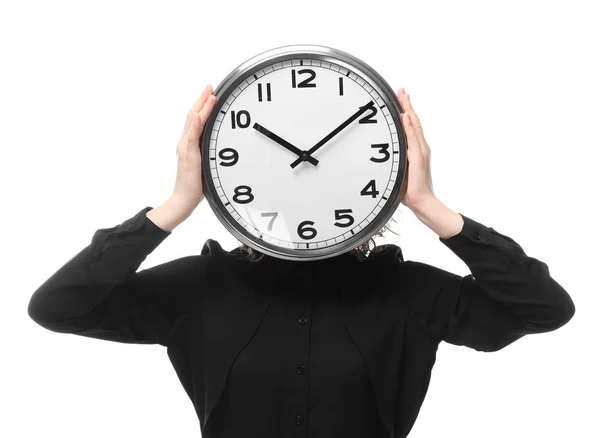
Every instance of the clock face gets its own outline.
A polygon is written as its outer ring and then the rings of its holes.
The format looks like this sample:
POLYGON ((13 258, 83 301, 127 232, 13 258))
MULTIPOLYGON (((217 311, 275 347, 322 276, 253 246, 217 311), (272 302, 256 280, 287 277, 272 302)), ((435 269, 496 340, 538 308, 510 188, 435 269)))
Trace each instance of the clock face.
POLYGON ((214 191, 212 200, 235 227, 244 231, 253 241, 267 244, 291 254, 326 248, 338 247, 371 225, 389 200, 398 178, 402 155, 396 124, 382 95, 364 79, 366 73, 337 64, 304 57, 271 63, 251 71, 237 80, 237 86, 218 98, 214 122, 207 126, 209 170, 214 191))

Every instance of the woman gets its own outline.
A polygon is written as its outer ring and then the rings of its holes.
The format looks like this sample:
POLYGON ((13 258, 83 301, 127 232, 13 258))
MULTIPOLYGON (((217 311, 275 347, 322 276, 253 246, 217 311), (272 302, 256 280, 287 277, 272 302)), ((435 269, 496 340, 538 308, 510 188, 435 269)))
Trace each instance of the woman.
POLYGON ((202 201, 200 138, 216 99, 208 85, 188 114, 182 137, 177 146, 178 167, 173 196, 157 208, 147 207, 119 225, 95 231, 90 245, 77 254, 35 291, 27 308, 31 319, 49 330, 118 342, 163 345, 197 413, 203 438, 308 436, 333 438, 407 437, 426 394, 438 345, 442 341, 487 352, 497 351, 525 335, 553 331, 572 319, 575 309, 570 295, 550 276, 547 264, 526 255, 513 239, 446 207, 434 196, 430 171, 430 150, 408 96, 401 88, 397 94, 404 112, 401 117, 408 141, 408 171, 402 203, 439 236, 440 240, 468 265, 472 275, 460 276, 423 263, 403 260, 400 247, 385 244, 370 251, 367 244, 341 255, 320 261, 296 262, 262 255, 245 246, 225 252, 215 240, 208 239, 200 255, 186 256, 136 273, 141 263, 202 201))

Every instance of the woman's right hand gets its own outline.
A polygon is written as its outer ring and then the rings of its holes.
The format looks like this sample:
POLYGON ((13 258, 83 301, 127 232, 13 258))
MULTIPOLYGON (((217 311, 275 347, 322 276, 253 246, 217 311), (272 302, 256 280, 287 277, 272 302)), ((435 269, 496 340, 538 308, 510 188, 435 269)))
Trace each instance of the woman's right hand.
POLYGON ((175 185, 172 197, 177 200, 179 206, 185 208, 189 208, 190 212, 204 199, 203 188, 202 190, 201 140, 205 125, 217 99, 213 94, 213 89, 211 85, 207 85, 200 97, 194 104, 187 115, 182 136, 177 145, 178 166, 175 185))

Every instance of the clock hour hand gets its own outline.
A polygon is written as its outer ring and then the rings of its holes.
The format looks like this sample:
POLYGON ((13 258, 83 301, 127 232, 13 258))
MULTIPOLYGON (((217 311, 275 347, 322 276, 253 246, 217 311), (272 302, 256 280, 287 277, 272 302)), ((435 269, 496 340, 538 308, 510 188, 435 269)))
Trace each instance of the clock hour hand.
MULTIPOLYGON (((287 141, 283 139, 258 123, 254 123, 253 128, 259 132, 277 143, 282 146, 301 157, 307 155, 307 151, 303 151, 298 148, 287 141)), ((315 166, 318 164, 318 160, 313 157, 309 156, 305 159, 315 166)))
POLYGON ((314 146, 308 150, 305 156, 301 156, 292 163, 290 167, 294 168, 303 161, 308 161, 312 158, 311 154, 317 150, 330 140, 361 115, 375 104, 375 101, 371 101, 364 106, 363 106, 345 121, 331 132, 314 146))

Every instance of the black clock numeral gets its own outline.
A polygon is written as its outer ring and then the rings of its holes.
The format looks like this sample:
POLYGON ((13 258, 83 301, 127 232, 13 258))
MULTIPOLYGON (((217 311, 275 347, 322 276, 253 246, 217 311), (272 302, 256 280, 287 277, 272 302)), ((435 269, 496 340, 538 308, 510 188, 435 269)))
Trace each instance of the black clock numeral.
POLYGON ((291 72, 292 76, 292 88, 303 88, 316 87, 316 83, 309 83, 316 78, 316 72, 311 69, 306 69, 298 70, 298 74, 302 74, 306 73, 310 74, 310 77, 296 84, 296 70, 294 68, 291 72))
POLYGON ((339 210, 335 210, 335 219, 337 220, 341 220, 346 219, 349 221, 345 223, 336 222, 333 224, 339 227, 347 227, 351 226, 354 222, 354 218, 348 213, 352 213, 352 209, 337 209, 339 210))
MULTIPOLYGON (((371 113, 364 116, 364 117, 359 120, 359 124, 377 123, 377 120, 372 118, 377 114, 377 110, 376 106, 372 106, 367 110, 367 112, 371 113)), ((362 107, 363 106, 359 107, 362 108, 362 107)))
POLYGON ((251 193, 252 189, 246 185, 240 185, 234 189, 233 201, 237 203, 244 204, 250 203, 254 199, 254 195, 251 193), (240 199, 240 197, 246 197, 246 199, 240 199))
POLYGON ((297 229, 297 233, 301 238, 306 240, 314 238, 317 234, 317 230, 316 229, 309 226, 310 225, 314 225, 314 221, 308 221, 308 220, 300 223, 297 229), (308 235, 305 233, 309 233, 308 235))
MULTIPOLYGON (((263 101, 263 94, 262 85, 260 82, 258 85, 258 101, 261 102, 263 101)), ((271 83, 267 83, 266 86, 267 101, 271 101, 271 83)))
POLYGON ((366 196, 371 195, 374 199, 379 193, 380 192, 376 190, 376 184, 374 179, 370 180, 368 184, 362 189, 360 193, 362 196, 366 196))
POLYGON ((225 148, 221 150, 220 149, 218 156, 222 159, 227 161, 221 161, 219 164, 227 167, 235 165, 237 162, 239 157, 238 153, 235 149, 231 148, 225 148))
POLYGON ((380 143, 378 144, 373 144, 372 143, 371 148, 380 148, 379 153, 383 154, 384 156, 383 158, 379 158, 371 157, 370 160, 374 162, 381 163, 385 162, 386 161, 390 158, 390 154, 388 150, 389 146, 389 143, 380 143))
POLYGON ((343 84, 343 77, 339 77, 339 94, 341 97, 344 93, 343 84))
POLYGON ((250 125, 251 119, 249 112, 245 110, 241 110, 236 113, 235 111, 231 111, 231 117, 232 129, 236 129, 236 125, 240 127, 241 128, 246 128, 250 125), (242 121, 242 116, 244 116, 245 121, 242 121))
POLYGON ((266 213, 261 213, 261 217, 267 217, 272 216, 271 220, 269 222, 267 231, 272 231, 273 222, 278 215, 278 212, 264 212, 266 213))

